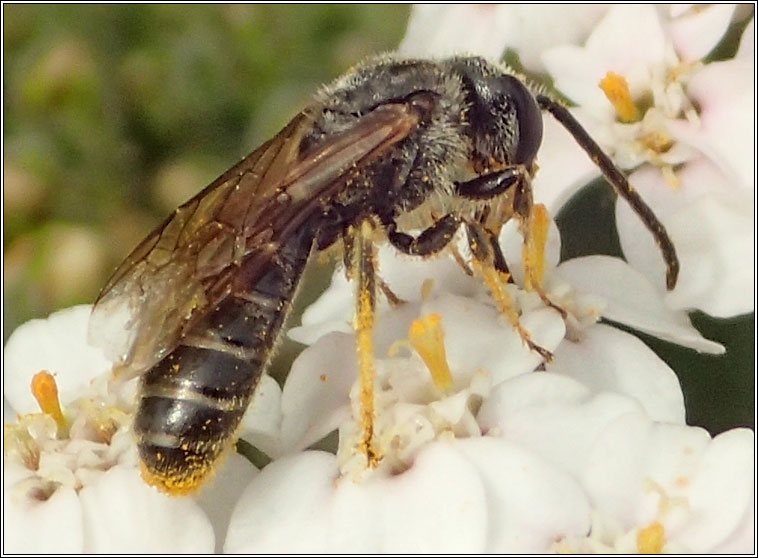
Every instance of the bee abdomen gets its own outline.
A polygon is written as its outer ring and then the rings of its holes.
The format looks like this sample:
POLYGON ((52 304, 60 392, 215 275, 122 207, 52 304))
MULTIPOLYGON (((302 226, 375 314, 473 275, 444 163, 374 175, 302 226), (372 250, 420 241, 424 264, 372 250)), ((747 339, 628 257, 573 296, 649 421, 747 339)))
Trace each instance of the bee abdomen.
POLYGON ((218 461, 229 448, 269 358, 308 255, 308 251, 293 251, 276 257, 247 293, 229 296, 192 331, 184 337, 180 344, 142 377, 139 405, 135 425, 143 476, 148 483, 172 494, 181 494, 193 491, 212 473, 218 461))
POLYGON ((262 365, 260 361, 244 361, 234 356, 214 350, 187 346, 181 346, 143 377, 141 398, 135 424, 144 477, 152 484, 176 495, 191 491, 210 473, 228 445, 227 440, 233 436, 244 414, 259 378, 262 365))

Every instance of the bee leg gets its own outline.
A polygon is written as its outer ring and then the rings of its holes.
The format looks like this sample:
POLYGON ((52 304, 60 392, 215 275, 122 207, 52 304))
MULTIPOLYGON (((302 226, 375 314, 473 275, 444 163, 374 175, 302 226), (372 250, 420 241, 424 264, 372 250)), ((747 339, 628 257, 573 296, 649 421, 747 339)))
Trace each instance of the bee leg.
POLYGON ((456 262, 468 276, 473 276, 474 272, 454 245, 449 244, 460 226, 462 222, 460 218, 452 214, 447 214, 423 231, 416 237, 397 231, 397 225, 393 222, 387 223, 387 232, 390 243, 398 250, 408 255, 429 256, 439 252, 447 246, 451 247, 451 252, 456 262))
POLYGON ((358 448, 366 457, 369 467, 375 467, 382 458, 375 447, 374 434, 374 382, 376 374, 374 359, 373 333, 375 318, 376 278, 375 274, 376 262, 376 255, 373 241, 374 225, 369 219, 349 228, 346 234, 351 235, 349 261, 345 262, 349 267, 348 275, 355 280, 355 291, 356 306, 354 323, 359 371, 362 437, 358 448))
POLYGON ((464 273, 470 277, 474 277, 474 271, 465 259, 461 254, 457 246, 451 246, 450 250, 453 257, 456 263, 460 266, 464 273))
POLYGON ((499 269, 496 261, 497 257, 492 247, 498 243, 493 243, 490 233, 480 224, 475 222, 466 222, 466 228, 469 245, 474 261, 474 268, 481 277, 484 283, 491 292, 494 300, 500 312, 506 317, 517 332, 526 346, 531 350, 539 354, 545 361, 550 362, 553 357, 552 353, 532 341, 530 333, 521 325, 518 313, 514 307, 511 297, 504 285, 508 278, 507 273, 499 269))
POLYGON ((492 231, 485 227, 480 223, 482 233, 486 235, 489 241, 493 260, 492 262, 496 270, 503 276, 507 276, 507 282, 512 284, 513 280, 506 261, 499 244, 498 236, 492 231))
POLYGON ((423 231, 415 238, 409 234, 397 231, 397 225, 393 220, 387 224, 387 233, 389 242, 398 250, 408 255, 429 256, 438 253, 449 244, 461 224, 461 218, 452 214, 446 214, 429 227, 423 231))
POLYGON ((549 223, 547 211, 543 204, 534 205, 532 195, 531 184, 527 181, 522 181, 515 190, 513 204, 514 213, 519 220, 524 240, 522 255, 523 260, 525 289, 536 292, 545 304, 559 312, 565 322, 568 316, 565 310, 551 301, 545 292, 542 285, 544 270, 545 248, 549 223))
POLYGON ((528 179, 529 173, 527 169, 522 165, 514 165, 501 170, 479 176, 469 181, 454 183, 454 191, 456 195, 472 200, 484 200, 491 199, 500 195, 516 185, 523 182, 528 179))
MULTIPOLYGON (((353 278, 352 273, 353 239, 351 235, 346 234, 343 239, 343 264, 347 280, 351 282, 353 278)), ((379 288, 385 296, 391 307, 395 308, 401 306, 407 302, 397 295, 385 281, 376 274, 375 279, 379 288)))
POLYGON ((406 303, 407 301, 398 296, 391 288, 381 277, 377 276, 376 279, 379 288, 385 296, 388 302, 392 308, 396 308, 406 303))

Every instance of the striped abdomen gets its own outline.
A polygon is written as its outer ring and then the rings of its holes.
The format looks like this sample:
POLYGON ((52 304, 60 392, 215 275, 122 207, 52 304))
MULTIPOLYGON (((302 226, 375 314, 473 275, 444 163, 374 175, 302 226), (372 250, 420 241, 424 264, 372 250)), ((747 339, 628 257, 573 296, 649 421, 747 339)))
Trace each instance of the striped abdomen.
POLYGON ((311 240, 302 234, 272 254, 265 268, 256 273, 248 292, 229 296, 203 319, 180 343, 176 348, 143 376, 135 425, 143 476, 148 483, 175 495, 194 490, 213 470, 215 463, 229 447, 272 352, 272 348, 281 328, 309 254, 311 240))

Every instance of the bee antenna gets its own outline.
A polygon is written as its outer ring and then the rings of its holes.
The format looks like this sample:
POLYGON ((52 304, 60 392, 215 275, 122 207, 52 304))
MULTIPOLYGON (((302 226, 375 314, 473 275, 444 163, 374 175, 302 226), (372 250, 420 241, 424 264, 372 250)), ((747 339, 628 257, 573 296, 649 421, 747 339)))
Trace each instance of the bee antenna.
POLYGON ((674 246, 665 228, 648 205, 643 200, 630 184, 624 175, 569 111, 565 106, 545 95, 537 94, 536 99, 541 109, 546 110, 561 123, 597 166, 619 194, 626 200, 654 237, 661 251, 667 267, 666 281, 667 289, 671 290, 675 287, 679 271, 679 263, 674 246))

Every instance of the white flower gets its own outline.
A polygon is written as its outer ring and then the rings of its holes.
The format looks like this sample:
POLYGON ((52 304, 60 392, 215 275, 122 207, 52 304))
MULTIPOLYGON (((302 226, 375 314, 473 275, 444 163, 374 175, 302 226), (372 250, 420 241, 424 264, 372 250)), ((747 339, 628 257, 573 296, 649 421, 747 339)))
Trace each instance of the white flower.
MULTIPOLYGON (((131 429, 134 385, 118 386, 109 381, 110 364, 94 349, 86 345, 86 332, 91 306, 80 306, 54 313, 46 320, 34 320, 18 328, 7 342, 4 357, 4 393, 13 409, 20 413, 18 422, 4 425, 4 513, 5 551, 22 553, 196 553, 213 551, 215 537, 209 517, 192 498, 181 499, 169 497, 146 485, 140 477, 131 429), (37 377, 43 384, 34 391, 45 408, 41 414, 30 389, 31 380, 41 371, 48 371, 37 377), (60 387, 60 409, 55 385, 60 387)), ((219 482, 202 496, 222 503, 223 483, 219 482)), ((251 474, 242 471, 234 457, 226 468, 235 468, 237 482, 247 482, 251 474)), ((211 516, 226 526, 221 514, 210 512, 211 516)))
MULTIPOLYGON (((676 173, 681 184, 680 188, 671 188, 661 173, 649 165, 631 174, 630 180, 641 196, 648 201, 664 224, 676 247, 681 269, 677 287, 665 296, 668 307, 685 310, 696 307, 715 317, 727 317, 753 311, 754 271, 754 192, 734 186, 735 182, 728 179, 721 169, 706 157, 699 157, 690 161, 676 173)), ((624 202, 616 204, 616 221, 622 248, 629 263, 660 285, 665 275, 665 268, 654 241, 639 219, 624 202)))
MULTIPOLYGON (((352 292, 341 271, 335 274, 331 287, 303 316, 303 326, 292 330, 290 336, 311 345, 296 359, 281 395, 279 443, 271 446, 277 459, 252 480, 235 507, 224 547, 226 552, 539 552, 609 548, 626 536, 635 551, 650 549, 642 530, 659 520, 671 548, 709 549, 725 543, 745 544, 726 535, 699 542, 680 534, 696 513, 674 522, 664 514, 640 514, 631 519, 606 505, 614 491, 595 486, 601 478, 613 477, 613 471, 593 476, 594 455, 604 455, 608 425, 635 417, 656 429, 666 424, 684 434, 703 431, 684 426, 684 402, 675 374, 634 336, 595 322, 609 307, 618 321, 628 320, 700 349, 719 350, 690 327, 684 314, 666 309, 652 285, 638 295, 647 302, 635 313, 635 293, 646 280, 637 274, 629 283, 623 276, 632 269, 623 262, 587 259, 585 272, 567 273, 577 284, 601 273, 614 278, 599 296, 576 291, 548 266, 544 283, 550 297, 572 313, 568 321, 574 341, 562 338, 567 333, 557 312, 544 306, 536 295, 512 286, 507 287, 521 313, 521 322, 538 344, 555 353, 554 361, 545 365, 547 372, 533 372, 541 359, 524 346, 519 336, 494 307, 485 290, 450 258, 411 259, 383 246, 379 258, 380 275, 407 303, 395 308, 380 303, 376 328, 375 440, 383 459, 376 469, 367 469, 364 455, 357 450, 361 429, 354 336, 351 332, 352 292), (433 330, 438 322, 444 331, 444 353, 452 379, 452 389, 442 390, 409 330, 421 323, 433 330), (337 455, 303 450, 335 430, 340 431, 337 455), (600 538, 597 524, 614 527, 600 538), (644 322, 652 308, 658 319, 644 322)), ((734 507, 730 518, 710 517, 715 530, 739 529, 749 509, 743 503, 713 494, 702 503, 734 507)), ((639 452, 658 452, 655 442, 616 431, 615 436, 639 452)), ((632 507, 646 498, 646 484, 630 482, 623 504, 632 507)), ((736 451, 740 466, 747 468, 749 440, 741 437, 736 451)), ((503 229, 503 247, 522 245, 512 225, 503 229)), ((635 470, 640 478, 664 481, 641 466, 635 470)), ((549 242, 549 261, 557 260, 557 237, 549 242)), ((659 462, 678 471, 676 459, 671 455, 659 462)), ((513 277, 523 276, 516 259, 513 277)), ((624 464, 620 457, 611 462, 617 468, 624 464)), ((709 471, 702 483, 714 482, 709 471)))
POLYGON ((224 550, 231 553, 268 552, 462 553, 481 552, 493 549, 530 552, 546 549, 555 538, 564 534, 585 532, 590 524, 586 501, 575 481, 554 467, 530 453, 491 438, 428 443, 417 455, 413 467, 401 474, 378 473, 368 481, 358 483, 341 475, 334 456, 321 452, 307 452, 281 459, 263 470, 242 496, 234 513, 224 550))
MULTIPOLYGON (((747 48, 733 60, 705 63, 701 59, 717 44, 730 22, 735 6, 717 5, 667 21, 654 7, 631 5, 613 7, 594 30, 583 47, 567 45, 547 50, 542 56, 557 88, 579 106, 572 112, 621 167, 629 169, 644 165, 629 179, 665 225, 675 245, 682 265, 679 284, 666 301, 672 308, 686 309, 698 308, 721 318, 750 311, 754 308, 752 293, 753 266, 743 264, 753 253, 754 190, 752 141, 755 123, 752 70, 755 58, 747 48), (630 48, 631 29, 635 46, 630 48)), ((555 209, 594 173, 569 137, 549 125, 540 158, 541 171, 535 181, 535 197, 555 209)), ((622 247, 630 262, 663 290, 665 269, 638 217, 622 201, 617 204, 617 224, 622 247)))
POLYGON ((712 438, 702 429, 652 420, 632 400, 611 392, 594 392, 566 377, 550 378, 551 374, 530 374, 501 384, 483 405, 479 415, 480 423, 494 430, 502 437, 534 451, 548 460, 557 463, 579 480, 593 508, 592 530, 580 539, 565 538, 556 545, 555 550, 577 553, 638 552, 662 552, 707 553, 731 546, 735 552, 749 552, 753 541, 754 433, 747 429, 736 429, 712 438))
MULTIPOLYGON (((754 270, 747 264, 754 251, 752 228, 754 220, 754 25, 751 21, 743 35, 739 50, 734 59, 711 62, 702 60, 716 47, 735 17, 734 4, 703 7, 683 6, 470 6, 414 5, 409 28, 398 52, 410 56, 441 57, 456 54, 475 54, 498 59, 509 48, 515 50, 527 71, 548 72, 556 88, 578 106, 571 112, 623 169, 640 169, 629 180, 666 226, 682 263, 678 286, 665 300, 674 309, 699 309, 719 318, 753 311, 754 270), (702 179, 705 167, 710 180, 702 179)), ((535 198, 555 214, 572 195, 600 173, 562 126, 548 116, 544 121, 544 140, 538 156, 539 170, 534 182, 535 198)), ((648 232, 624 201, 617 203, 617 225, 623 250, 629 262, 663 292, 665 268, 648 232)))
MULTIPOLYGON (((16 332, 6 347, 4 376, 8 401, 22 416, 6 429, 4 496, 7 549, 19 552, 208 552, 222 547, 228 552, 661 552, 749 552, 754 537, 752 432, 740 428, 712 438, 701 429, 686 426, 683 397, 675 373, 636 337, 598 322, 601 316, 700 351, 718 353, 724 348, 700 336, 683 310, 694 306, 721 316, 746 311, 741 292, 753 277, 722 267, 753 246, 744 236, 753 214, 745 144, 711 141, 729 125, 744 136, 745 124, 739 117, 750 90, 738 81, 738 95, 713 90, 717 79, 732 80, 755 56, 745 38, 734 61, 699 65, 731 21, 732 7, 714 7, 695 13, 633 7, 613 8, 590 36, 590 28, 609 8, 565 8, 556 29, 546 17, 558 14, 553 7, 417 7, 404 47, 406 54, 449 54, 460 49, 496 56, 513 47, 527 66, 538 70, 541 50, 552 45, 588 41, 578 58, 592 66, 620 60, 634 95, 646 90, 652 101, 638 120, 621 125, 584 67, 573 85, 568 73, 577 60, 553 72, 558 86, 576 87, 580 118, 595 119, 594 135, 628 167, 640 166, 632 181, 665 222, 679 249, 684 269, 678 289, 667 295, 660 286, 661 263, 657 250, 629 233, 639 223, 618 209, 623 248, 633 266, 615 258, 592 256, 557 264, 560 240, 552 227, 543 286, 548 297, 568 313, 565 321, 534 293, 523 290, 522 240, 512 219, 503 229, 501 243, 516 283, 505 288, 534 342, 555 355, 548 364, 528 348, 483 287, 449 258, 405 258, 388 246, 380 249, 379 274, 406 303, 396 308, 380 303, 375 334, 375 442, 382 460, 370 469, 360 448, 362 425, 352 318, 353 294, 341 272, 291 335, 310 345, 295 362, 283 389, 264 375, 241 433, 275 460, 259 473, 238 455, 217 471, 217 482, 195 498, 167 498, 141 481, 129 425, 134 393, 114 387, 106 378, 111 363, 84 347, 87 307, 70 310, 16 332), (29 381, 41 369, 55 373, 64 414, 44 405, 41 415, 29 395, 29 381), (620 21, 643 25, 644 47, 625 62, 620 21), (336 455, 305 449, 336 431, 340 434, 336 455), (535 27, 566 30, 534 35, 532 11, 545 15, 535 27)), ((548 118, 536 196, 558 207, 573 188, 598 172, 576 146, 560 147, 548 118)))
POLYGON ((531 71, 539 72, 545 70, 539 55, 547 48, 560 44, 577 44, 583 41, 596 23, 608 9, 607 5, 598 4, 588 5, 488 5, 484 4, 450 5, 418 4, 413 6, 406 34, 398 49, 399 53, 406 56, 425 57, 441 57, 459 54, 475 54, 499 60, 507 49, 513 49, 519 56, 520 62, 531 71))
MULTIPOLYGON (((461 552, 514 549, 531 552, 547 548, 558 537, 587 532, 590 511, 574 480, 553 466, 520 449, 483 436, 474 414, 494 385, 511 376, 527 373, 539 363, 539 356, 524 347, 519 336, 491 306, 468 297, 432 290, 428 301, 417 300, 380 316, 376 334, 377 355, 384 355, 404 337, 417 316, 439 316, 445 330, 445 349, 453 382, 448 394, 443 396, 416 351, 377 360, 375 433, 378 449, 384 457, 378 469, 367 470, 361 454, 355 451, 361 429, 351 416, 359 416, 357 389, 348 387, 356 380, 354 336, 336 331, 323 336, 296 360, 282 395, 282 452, 296 452, 339 427, 341 443, 337 456, 314 452, 296 453, 271 463, 248 487, 234 511, 224 550, 228 552, 461 552), (470 335, 475 327, 481 334, 475 338, 470 335)), ((540 345, 552 350, 564 335, 563 321, 553 310, 537 308, 522 315, 522 322, 540 345)), ((453 274, 455 264, 448 263, 448 276, 453 274)), ((391 274, 390 266, 382 262, 382 269, 391 274)), ((310 333, 304 327, 293 335, 310 333)))

